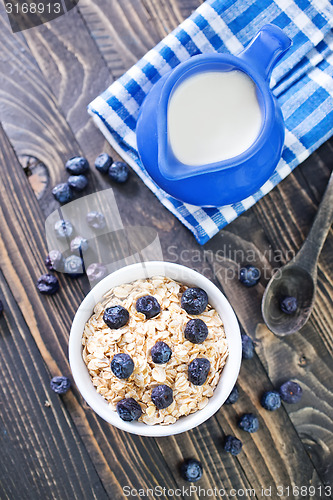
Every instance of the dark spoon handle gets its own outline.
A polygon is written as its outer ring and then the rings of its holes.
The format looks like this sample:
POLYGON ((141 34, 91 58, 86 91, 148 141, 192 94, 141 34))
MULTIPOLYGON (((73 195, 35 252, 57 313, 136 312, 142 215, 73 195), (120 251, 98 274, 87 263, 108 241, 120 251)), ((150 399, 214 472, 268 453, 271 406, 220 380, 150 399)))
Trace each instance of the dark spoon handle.
POLYGON ((333 220, 333 170, 332 172, 329 181, 312 226, 308 235, 295 259, 295 263, 306 269, 310 274, 316 272, 317 261, 330 228, 333 220))

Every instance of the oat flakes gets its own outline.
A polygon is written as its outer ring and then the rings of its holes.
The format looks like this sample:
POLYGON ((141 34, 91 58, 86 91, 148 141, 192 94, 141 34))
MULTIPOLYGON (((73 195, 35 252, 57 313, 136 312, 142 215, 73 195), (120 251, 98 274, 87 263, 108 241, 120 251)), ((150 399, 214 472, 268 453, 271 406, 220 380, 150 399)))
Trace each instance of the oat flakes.
POLYGON ((115 411, 117 402, 127 397, 133 397, 142 407, 142 414, 139 420, 149 425, 159 424, 168 425, 175 422, 179 417, 187 415, 205 407, 217 384, 228 355, 228 347, 222 321, 217 312, 209 304, 202 314, 194 316, 188 314, 180 305, 181 295, 187 287, 165 277, 158 276, 145 280, 141 280, 115 287, 105 294, 102 301, 95 306, 93 314, 86 323, 82 339, 84 361, 87 366, 92 382, 98 391, 109 403, 111 408, 115 411), (206 358, 210 361, 211 367, 207 378, 203 386, 196 386, 189 382, 187 375, 188 364, 197 356, 206 358), (117 379, 110 369, 110 362, 114 355, 122 352, 129 354, 134 362, 135 368, 131 376, 125 380, 117 379), (130 317, 129 322, 123 327, 116 330, 108 327, 103 320, 104 308, 120 304, 129 311, 130 317), (184 330, 188 320, 200 317, 206 324, 209 331, 208 336, 202 344, 193 344, 185 339, 184 330), (146 321, 144 314, 137 312, 135 306, 137 298, 148 294, 154 296, 161 306, 160 315, 146 321), (172 388, 174 400, 170 406, 161 410, 157 409, 151 400, 151 390, 159 384, 166 384, 172 388), (157 365, 151 360, 150 349, 158 341, 165 341, 172 350, 172 357, 166 364, 157 365))

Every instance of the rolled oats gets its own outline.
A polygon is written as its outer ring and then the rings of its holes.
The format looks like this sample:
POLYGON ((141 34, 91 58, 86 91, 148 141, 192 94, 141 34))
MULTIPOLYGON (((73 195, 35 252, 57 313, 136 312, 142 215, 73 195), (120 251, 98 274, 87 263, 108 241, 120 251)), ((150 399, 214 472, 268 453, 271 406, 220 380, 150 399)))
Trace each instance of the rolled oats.
POLYGON ((102 301, 95 305, 93 316, 86 323, 82 339, 83 351, 82 355, 89 372, 93 384, 97 390, 108 402, 115 411, 117 402, 127 397, 133 397, 142 407, 142 415, 139 420, 149 425, 168 425, 175 422, 179 418, 190 414, 205 407, 217 384, 228 355, 228 347, 222 321, 215 309, 209 303, 202 315, 190 316, 180 305, 181 295, 187 287, 166 277, 158 276, 118 286, 106 293, 102 301), (187 374, 188 365, 195 357, 206 357, 210 362, 210 371, 203 386, 196 386, 189 382, 187 374), (129 311, 130 318, 128 324, 117 330, 109 328, 103 321, 104 308, 120 304, 129 311), (111 372, 110 363, 114 355, 123 351, 130 355, 134 362, 135 368, 131 376, 125 380, 120 380, 111 372), (209 332, 205 341, 201 344, 193 344, 184 338, 184 329, 188 321, 194 318, 202 319, 207 325, 209 332), (153 295, 158 301, 161 307, 160 315, 146 320, 144 314, 137 312, 135 307, 137 298, 148 294, 153 295), (173 389, 174 402, 168 407, 159 411, 151 400, 151 390, 159 384, 165 384, 173 389), (151 360, 150 349, 158 341, 166 342, 172 350, 172 357, 166 364, 157 365, 151 360))

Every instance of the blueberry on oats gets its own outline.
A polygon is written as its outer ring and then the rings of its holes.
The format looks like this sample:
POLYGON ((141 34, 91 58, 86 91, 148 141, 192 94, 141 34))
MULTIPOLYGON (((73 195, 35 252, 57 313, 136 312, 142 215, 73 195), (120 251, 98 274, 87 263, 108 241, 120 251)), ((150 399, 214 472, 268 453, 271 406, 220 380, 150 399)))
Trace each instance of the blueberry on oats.
POLYGON ((182 294, 181 301, 181 306, 188 314, 192 315, 196 315, 201 314, 205 310, 208 303, 208 298, 207 294, 203 289, 199 288, 189 288, 182 294))
POLYGON ((163 364, 167 363, 170 359, 172 354, 172 352, 170 348, 166 343, 162 341, 159 341, 155 343, 155 344, 151 349, 151 353, 152 359, 155 364, 163 364))
POLYGON ((115 376, 120 379, 128 379, 133 372, 134 368, 134 363, 132 359, 128 354, 124 353, 120 353, 114 355, 111 361, 111 369, 115 376))
POLYGON ((188 378, 191 383, 195 385, 200 386, 204 384, 207 378, 210 368, 210 363, 208 359, 204 358, 196 358, 188 365, 188 378))
POLYGON ((131 398, 125 398, 117 403, 116 408, 118 414, 121 419, 128 422, 131 422, 139 419, 142 413, 141 407, 135 399, 131 398))
POLYGON ((162 409, 166 408, 172 404, 173 400, 173 392, 171 388, 169 386, 165 385, 159 385, 155 387, 154 387, 152 391, 151 398, 152 401, 158 409, 162 409))
POLYGON ((139 297, 136 302, 136 310, 141 313, 145 315, 146 319, 150 319, 156 316, 160 313, 160 306, 156 298, 152 296, 148 295, 140 297, 139 297))
POLYGON ((124 306, 117 305, 106 308, 104 312, 103 319, 109 328, 114 329, 118 329, 126 325, 129 320, 129 314, 128 310, 123 307, 124 306))

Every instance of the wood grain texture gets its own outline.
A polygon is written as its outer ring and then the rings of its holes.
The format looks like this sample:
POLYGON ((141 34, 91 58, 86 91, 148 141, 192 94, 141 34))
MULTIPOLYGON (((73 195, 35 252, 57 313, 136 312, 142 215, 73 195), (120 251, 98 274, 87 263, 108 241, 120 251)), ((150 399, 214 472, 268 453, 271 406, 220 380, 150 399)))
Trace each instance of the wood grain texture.
MULTIPOLYGON (((124 498, 122 487, 149 488, 159 485, 169 488, 186 485, 179 475, 179 464, 184 458, 197 457, 203 462, 205 473, 200 485, 204 487, 257 488, 273 485, 313 484, 317 486, 332 481, 332 335, 332 234, 325 245, 319 264, 319 288, 315 311, 306 329, 288 340, 277 339, 261 324, 260 299, 273 268, 279 266, 300 244, 307 232, 329 175, 332 144, 328 143, 269 195, 220 233, 203 248, 198 245, 189 231, 163 207, 143 183, 133 173, 127 185, 113 187, 124 226, 143 225, 157 229, 165 259, 195 268, 221 286, 233 305, 243 327, 257 342, 257 357, 243 363, 239 379, 241 398, 235 406, 222 408, 215 417, 191 432, 169 438, 139 438, 113 429, 97 417, 85 404, 75 388, 66 395, 61 408, 72 435, 79 436, 87 453, 84 457, 88 468, 91 460, 107 496, 113 499, 124 498), (304 390, 304 398, 298 406, 285 405, 272 415, 259 406, 260 393, 279 384, 284 377, 299 380, 304 390), (250 291, 239 285, 236 274, 243 254, 265 272, 259 286, 250 291), (246 435, 237 428, 237 417, 248 410, 260 415, 260 431, 255 435, 246 435), (243 452, 234 458, 222 450, 223 435, 236 434, 244 443, 243 452), (282 257, 275 259, 282 248, 282 257)), ((104 149, 111 151, 86 114, 85 105, 186 17, 201 2, 192 0, 142 0, 104 1, 80 0, 79 5, 68 14, 43 26, 14 36, 9 32, 5 17, 1 22, 0 44, 3 50, 1 59, 0 116, 10 141, 0 131, 0 160, 3 171, 1 215, 3 222, 0 241, 0 265, 18 314, 22 314, 26 337, 35 342, 50 374, 69 373, 67 358, 68 333, 76 308, 88 289, 86 282, 60 276, 61 290, 55 297, 41 297, 35 290, 35 279, 44 271, 43 260, 46 250, 44 240, 44 219, 57 205, 50 194, 51 186, 67 177, 62 164, 69 157, 82 152, 91 161, 104 149), (40 201, 40 210, 10 144, 18 154, 32 155, 44 162, 50 172, 50 182, 40 201)), ((106 178, 92 170, 88 192, 109 188, 111 184, 106 178)), ((11 464, 5 490, 11 493, 17 464, 11 464)), ((66 486, 59 484, 57 468, 53 480, 59 499, 66 486)), ((34 499, 45 497, 46 483, 42 483, 34 499)), ((39 459, 52 462, 57 455, 50 444, 49 456, 39 459)), ((26 466, 24 482, 29 485, 31 472, 26 466)), ((89 468, 87 484, 95 484, 89 468)), ((78 453, 74 445, 70 453, 78 453)), ((12 408, 14 418, 17 410, 12 408)))
POLYGON ((20 498, 25 499, 36 498, 61 499, 106 499, 107 495, 75 427, 69 419, 66 404, 67 395, 60 398, 50 388, 50 375, 6 281, 0 271, 1 300, 4 304, 5 314, 0 320, 0 367, 2 378, 0 390, 1 426, 0 467, 0 498, 13 500, 20 498), (20 468, 18 477, 18 463, 20 468))
MULTIPOLYGON (((1 161, 4 180, 0 187, 1 203, 1 217, 5 221, 2 227, 0 243, 0 264, 7 282, 11 283, 13 294, 34 339, 52 375, 69 374, 67 355, 68 334, 75 311, 83 297, 79 282, 59 275, 61 290, 56 296, 48 297, 42 296, 37 292, 35 284, 38 276, 44 272, 43 257, 45 253, 43 217, 24 174, 2 130, 0 140, 1 161)), ((165 462, 153 440, 147 440, 120 432, 100 420, 91 410, 81 411, 82 399, 74 386, 73 392, 69 394, 66 403, 71 416, 94 463, 106 491, 113 498, 123 498, 122 487, 126 485, 138 488, 154 484, 173 485, 175 480, 164 468, 165 462), (139 477, 130 471, 138 469, 142 472, 139 477)))
MULTIPOLYGON (((253 210, 245 214, 218 237, 214 238, 207 246, 217 252, 218 248, 223 248, 228 257, 225 262, 216 264, 217 274, 224 290, 232 304, 246 332, 255 339, 260 360, 274 387, 291 378, 297 381, 302 385, 305 394, 302 402, 299 406, 285 405, 285 409, 312 462, 320 473, 322 481, 330 483, 332 476, 333 449, 332 436, 333 394, 332 373, 333 367, 331 351, 332 341, 332 285, 331 274, 333 253, 331 247, 333 239, 329 236, 320 258, 319 269, 322 276, 316 300, 315 310, 306 327, 296 334, 284 339, 276 338, 263 324, 260 309, 260 304, 265 285, 270 278, 273 268, 277 268, 298 250, 310 227, 321 195, 324 191, 329 176, 327 151, 332 147, 327 143, 308 161, 255 206, 253 210), (262 278, 260 284, 250 292, 242 287, 237 281, 239 266, 245 263, 245 262, 256 264, 262 272, 262 278), (312 187, 312 191, 305 188, 304 177, 312 187), (298 191, 297 204, 292 194, 298 191), (323 318, 318 325, 317 317, 323 318), (312 195, 317 190, 317 199, 312 195), (319 175, 319 164, 322 168, 319 175)), ((298 462, 305 464, 304 458, 298 462)), ((258 408, 262 417, 264 412, 258 408)), ((275 430, 270 424, 269 430, 275 430)), ((261 384, 261 392, 265 389, 261 384)), ((288 430, 288 436, 293 435, 288 430)))

